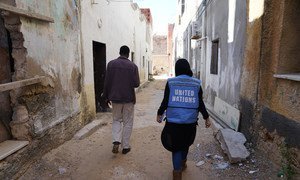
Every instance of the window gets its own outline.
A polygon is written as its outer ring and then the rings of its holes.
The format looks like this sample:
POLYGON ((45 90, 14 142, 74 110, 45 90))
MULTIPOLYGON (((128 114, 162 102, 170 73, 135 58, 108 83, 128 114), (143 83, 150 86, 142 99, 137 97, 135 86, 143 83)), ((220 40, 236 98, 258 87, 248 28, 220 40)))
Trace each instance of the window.
POLYGON ((210 73, 213 74, 218 74, 218 59, 219 53, 218 55, 219 43, 219 39, 215 39, 217 40, 212 41, 212 47, 211 62, 210 73))
POLYGON ((143 65, 142 63, 144 69, 145 65, 145 56, 143 56, 143 63, 142 61, 143 65))
POLYGON ((298 35, 300 32, 300 26, 299 22, 300 14, 300 1, 287 1, 284 6, 285 8, 283 14, 282 33, 280 41, 279 57, 278 61, 277 71, 274 77, 279 78, 287 79, 296 81, 300 81, 300 59, 299 61, 300 53, 300 45, 299 47, 300 40, 300 36, 298 35))

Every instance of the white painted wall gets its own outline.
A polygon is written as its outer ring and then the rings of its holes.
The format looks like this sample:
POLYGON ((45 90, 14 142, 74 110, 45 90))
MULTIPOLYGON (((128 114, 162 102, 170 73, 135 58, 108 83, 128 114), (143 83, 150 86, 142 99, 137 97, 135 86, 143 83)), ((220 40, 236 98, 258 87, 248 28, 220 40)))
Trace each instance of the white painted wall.
POLYGON ((181 0, 178 2, 177 0, 176 17, 174 32, 174 37, 177 37, 177 49, 174 50, 177 51, 177 57, 179 57, 188 59, 189 54, 188 53, 187 57, 184 57, 183 52, 184 43, 183 40, 183 35, 188 26, 189 26, 190 22, 196 19, 196 13, 198 8, 202 2, 204 0, 185 0, 185 10, 181 17, 181 0), (181 19, 181 23, 179 25, 179 15, 181 19))
MULTIPOLYGON (((87 95, 89 109, 94 112, 95 106, 93 64, 93 55, 92 40, 106 44, 106 51, 107 63, 112 60, 117 58, 119 55, 119 48, 123 45, 127 45, 135 55, 135 62, 139 69, 141 82, 148 80, 148 64, 147 60, 151 60, 151 44, 147 43, 146 38, 147 24, 146 20, 143 14, 141 14, 138 6, 130 2, 112 2, 92 0, 81 1, 81 23, 82 47, 84 67, 84 86, 87 95), (145 62, 143 67, 143 55, 145 58, 145 62), (97 4, 92 4, 93 1, 97 4)), ((147 31, 152 33, 152 30, 147 31)))
MULTIPOLYGON (((214 104, 215 97, 218 97, 233 107, 238 108, 240 99, 240 93, 241 71, 243 61, 243 57, 246 33, 246 12, 246 2, 244 1, 231 0, 213 1, 206 1, 206 6, 201 6, 202 0, 186 0, 186 8, 184 13, 181 18, 181 24, 177 21, 175 25, 175 37, 177 37, 175 48, 177 44, 177 57, 182 57, 189 60, 193 69, 194 67, 194 61, 200 61, 196 64, 201 67, 196 67, 197 70, 200 70, 200 77, 202 81, 202 86, 204 90, 204 97, 208 105, 213 106, 214 104), (198 45, 191 41, 192 50, 190 51, 188 42, 190 38, 187 29, 189 29, 192 22, 196 20, 197 16, 197 8, 202 7, 200 11, 202 16, 198 17, 197 21, 202 23, 202 38, 198 40, 198 45), (212 41, 219 38, 218 61, 218 74, 210 74, 212 48, 212 41), (201 53, 195 59, 194 49, 201 44, 201 53)), ((181 13, 181 5, 179 1, 177 11, 177 18, 181 13)))

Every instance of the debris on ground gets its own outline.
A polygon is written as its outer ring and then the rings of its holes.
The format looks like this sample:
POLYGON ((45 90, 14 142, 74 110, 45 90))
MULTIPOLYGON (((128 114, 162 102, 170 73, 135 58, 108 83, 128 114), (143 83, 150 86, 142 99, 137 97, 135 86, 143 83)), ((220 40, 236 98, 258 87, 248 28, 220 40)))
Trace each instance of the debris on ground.
POLYGON ((212 158, 216 160, 223 160, 224 158, 222 156, 216 155, 212 158))
POLYGON ((229 163, 225 162, 219 162, 214 164, 214 169, 223 170, 229 167, 229 163))
POLYGON ((58 170, 60 175, 61 175, 67 172, 66 168, 61 167, 60 166, 58 170))
POLYGON ((240 162, 245 161, 248 156, 249 158, 250 153, 247 149, 244 144, 245 144, 246 140, 245 136, 241 133, 230 129, 221 129, 217 134, 217 136, 216 136, 221 145, 221 147, 226 154, 228 155, 229 161, 231 163, 236 163, 240 162))
POLYGON ((249 174, 253 174, 259 171, 259 169, 255 170, 249 171, 249 174))
POLYGON ((212 156, 212 154, 208 153, 204 156, 206 156, 206 158, 211 158, 212 156))
POLYGON ((204 161, 200 161, 195 165, 198 167, 202 166, 202 165, 206 163, 204 161))

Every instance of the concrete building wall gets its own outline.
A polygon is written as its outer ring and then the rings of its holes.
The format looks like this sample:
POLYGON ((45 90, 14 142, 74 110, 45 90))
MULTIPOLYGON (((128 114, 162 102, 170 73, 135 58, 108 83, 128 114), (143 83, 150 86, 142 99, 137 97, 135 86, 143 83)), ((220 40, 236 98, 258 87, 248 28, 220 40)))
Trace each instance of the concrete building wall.
POLYGON ((146 40, 147 34, 152 32, 148 28, 147 23, 144 15, 140 11, 137 5, 129 2, 114 2, 98 1, 94 4, 91 4, 91 1, 81 1, 81 10, 82 47, 84 66, 83 70, 84 72, 84 90, 87 97, 87 105, 90 112, 95 112, 94 74, 92 70, 93 68, 93 52, 92 41, 103 43, 106 45, 106 62, 116 59, 119 55, 119 48, 123 45, 127 45, 135 55, 135 62, 139 69, 141 82, 147 81, 148 75, 148 61, 150 60, 151 46, 146 40), (143 63, 143 56, 146 62, 143 63))
MULTIPOLYGON (((292 74, 299 73, 299 61, 297 61, 298 53, 299 36, 297 32, 299 32, 299 26, 295 24, 296 19, 299 19, 299 1, 288 0, 277 2, 267 0, 263 2, 251 1, 246 2, 248 6, 247 39, 245 58, 243 69, 242 88, 241 95, 242 113, 244 117, 241 122, 241 130, 257 144, 257 147, 266 152, 270 158, 280 166, 293 169, 295 173, 299 171, 300 154, 299 147, 300 138, 299 133, 300 129, 299 116, 300 109, 299 102, 299 82, 295 80, 276 78, 276 75, 283 73, 286 74, 292 74)), ((299 172, 297 176, 299 179, 299 172)))
POLYGON ((245 13, 246 6, 246 2, 243 1, 227 0, 219 2, 215 1, 207 5, 206 16, 207 14, 206 22, 207 20, 206 29, 207 34, 206 45, 207 49, 206 50, 206 82, 205 87, 208 97, 207 102, 213 105, 215 96, 217 96, 235 108, 239 108, 239 98, 241 74, 241 70, 243 62, 245 38, 246 36, 246 11, 245 13), (211 61, 212 55, 211 53, 212 41, 219 38, 219 45, 218 74, 216 75, 210 73, 211 61))
MULTIPOLYGON (((229 106, 238 110, 240 109, 240 87, 244 52, 244 48, 246 33, 246 1, 226 0, 223 1, 189 1, 186 8, 197 6, 197 9, 191 9, 192 15, 191 13, 183 14, 180 22, 176 23, 175 28, 177 53, 177 58, 183 57, 189 61, 195 76, 201 79, 204 90, 204 98, 210 110, 214 110, 216 96, 225 103, 221 105, 222 107, 229 106), (218 50, 217 73, 211 73, 212 51, 212 41, 218 40, 218 50), (201 36, 197 39, 192 39, 193 27, 194 22, 198 23, 201 36)), ((234 125, 237 130, 238 122, 234 125)), ((237 122, 238 120, 239 116, 236 116, 237 122)))
POLYGON ((33 12, 50 17, 54 18, 54 23, 47 22, 8 13, 0 14, 4 20, 4 26, 10 35, 9 39, 12 45, 10 54, 14 63, 12 81, 18 81, 31 78, 38 76, 44 76, 48 78, 41 83, 31 85, 16 89, 10 91, 10 104, 13 111, 12 119, 10 125, 13 138, 19 140, 28 140, 30 145, 0 162, 0 179, 10 179, 16 174, 29 164, 51 149, 70 139, 89 119, 81 110, 81 105, 84 104, 84 99, 81 94, 81 61, 79 7, 78 1, 57 1, 47 0, 43 1, 21 0, 5 0, 4 2, 26 11, 33 12))
POLYGON ((81 84, 80 63, 80 46, 78 12, 78 7, 75 1, 53 1, 49 0, 45 1, 16 1, 17 7, 27 10, 33 9, 34 11, 54 18, 55 23, 42 23, 35 21, 30 21, 26 18, 21 18, 21 30, 24 40, 24 52, 26 55, 26 65, 18 67, 15 73, 26 71, 21 75, 15 74, 15 79, 18 80, 33 77, 37 75, 46 76, 50 79, 49 85, 45 87, 36 87, 35 90, 29 89, 23 93, 22 101, 23 100, 33 121, 35 133, 39 133, 72 116, 77 116, 80 112, 80 88, 81 84), (33 103, 34 99, 38 101, 33 103))
POLYGON ((154 35, 153 38, 153 49, 152 62, 153 60, 152 66, 153 74, 156 75, 160 75, 164 74, 169 75, 170 73, 171 68, 170 65, 168 51, 168 39, 166 35, 154 35))
MULTIPOLYGON (((216 106, 216 98, 223 101, 218 108, 224 106, 224 116, 229 108, 236 108, 240 117, 240 123, 237 129, 245 134, 248 140, 253 142, 259 148, 264 151, 279 165, 292 167, 298 173, 300 158, 299 151, 299 114, 300 110, 299 103, 299 62, 299 33, 300 27, 298 22, 300 12, 299 1, 295 0, 276 1, 268 0, 263 1, 259 0, 238 1, 234 0, 225 0, 223 1, 208 1, 200 6, 194 18, 191 16, 185 20, 185 15, 182 16, 180 10, 181 6, 180 1, 177 15, 181 16, 180 23, 176 21, 175 30, 175 47, 176 57, 183 57, 189 60, 192 66, 196 62, 196 69, 199 70, 207 106, 211 109, 216 106), (218 70, 216 74, 211 74, 212 42, 215 38, 219 40, 218 55, 218 70), (202 37, 195 43, 189 41, 191 22, 199 21, 202 28, 202 37)), ((195 4, 197 1, 188 1, 189 4, 195 4)), ((224 117, 222 113, 216 117, 224 117)), ((210 111, 213 115, 215 111, 210 111)))
POLYGON ((165 35, 155 35, 153 38, 153 55, 156 55, 167 54, 168 49, 167 36, 165 35))
POLYGON ((168 59, 168 55, 153 55, 153 74, 156 75, 168 75, 169 73, 170 68, 168 59))
POLYGON ((188 43, 191 41, 188 41, 188 36, 189 36, 188 32, 191 27, 191 22, 196 20, 196 15, 199 7, 203 0, 193 0, 185 1, 184 6, 184 11, 182 14, 182 0, 178 0, 180 1, 177 1, 176 15, 176 19, 174 29, 174 35, 176 38, 176 42, 174 38, 174 43, 176 47, 175 49, 176 55, 175 59, 182 58, 184 58, 190 61, 190 54, 188 53, 192 52, 188 50, 189 46, 188 43))
POLYGON ((174 24, 168 24, 168 28, 167 45, 167 52, 169 65, 169 69, 170 75, 174 76, 175 74, 175 59, 173 49, 174 51, 173 40, 174 28, 174 24))

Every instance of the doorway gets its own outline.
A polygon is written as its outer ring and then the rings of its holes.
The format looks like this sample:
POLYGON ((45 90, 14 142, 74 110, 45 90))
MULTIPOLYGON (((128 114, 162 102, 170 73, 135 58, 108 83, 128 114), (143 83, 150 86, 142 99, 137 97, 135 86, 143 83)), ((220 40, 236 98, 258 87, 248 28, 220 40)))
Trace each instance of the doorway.
MULTIPOLYGON (((11 82, 12 78, 13 68, 14 67, 13 60, 11 55, 12 51, 12 46, 9 32, 7 30, 4 25, 4 22, 1 16, 0 19, 0 84, 3 84, 11 82)), ((10 127, 9 125, 12 119, 12 111, 10 95, 9 91, 4 91, 6 92, 0 92, 0 100, 1 104, 0 109, 0 143, 9 139, 11 139, 11 132, 10 127)))
POLYGON ((102 43, 93 41, 93 55, 94 75, 94 82, 95 98, 96 108, 96 112, 106 112, 108 108, 107 104, 106 104, 104 99, 101 96, 103 92, 104 86, 105 77, 106 69, 106 45, 102 43))

